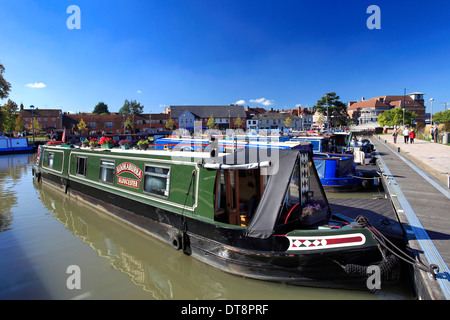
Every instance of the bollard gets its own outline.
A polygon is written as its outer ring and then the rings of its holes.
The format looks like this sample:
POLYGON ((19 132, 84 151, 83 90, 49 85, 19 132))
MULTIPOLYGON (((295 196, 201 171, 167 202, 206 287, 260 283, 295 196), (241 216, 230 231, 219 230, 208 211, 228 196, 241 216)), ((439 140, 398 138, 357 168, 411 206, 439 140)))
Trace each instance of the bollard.
POLYGON ((398 153, 400 153, 400 147, 398 147, 398 153))
POLYGON ((386 143, 387 143, 387 140, 383 141, 386 143))

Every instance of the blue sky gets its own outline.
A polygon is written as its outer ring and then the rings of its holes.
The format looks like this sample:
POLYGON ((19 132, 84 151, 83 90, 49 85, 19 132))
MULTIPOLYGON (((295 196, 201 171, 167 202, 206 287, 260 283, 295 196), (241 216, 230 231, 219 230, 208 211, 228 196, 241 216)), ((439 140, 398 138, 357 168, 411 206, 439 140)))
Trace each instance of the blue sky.
POLYGON ((4 76, 12 85, 11 99, 28 107, 57 108, 73 112, 91 112, 99 101, 106 102, 111 112, 118 112, 125 99, 135 99, 145 106, 144 112, 162 112, 164 105, 227 105, 241 100, 253 107, 293 108, 297 105, 312 107, 324 93, 334 91, 346 102, 384 95, 402 95, 404 88, 425 93, 426 105, 430 105, 429 99, 434 97, 433 112, 444 110, 444 101, 450 103, 450 1, 355 1, 183 0, 101 1, 97 0, 0 0, 0 62, 7 68, 4 76), (366 23, 371 14, 365 12, 370 5, 378 5, 381 10, 381 29, 368 30, 366 23), (67 29, 66 22, 71 15, 65 12, 71 4, 80 7, 81 29, 67 29))

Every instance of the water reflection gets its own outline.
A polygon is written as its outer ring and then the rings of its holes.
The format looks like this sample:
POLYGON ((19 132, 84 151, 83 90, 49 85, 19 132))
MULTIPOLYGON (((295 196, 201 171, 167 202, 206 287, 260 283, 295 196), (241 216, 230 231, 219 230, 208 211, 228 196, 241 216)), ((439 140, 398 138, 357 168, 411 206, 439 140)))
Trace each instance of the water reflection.
POLYGON ((22 176, 26 174, 28 162, 33 159, 33 155, 1 155, 0 158, 0 226, 0 232, 2 232, 10 230, 13 219, 11 208, 18 205, 18 200, 13 186, 20 180, 22 176))
POLYGON ((311 288, 247 279, 223 272, 198 261, 149 236, 121 223, 92 207, 44 184, 33 182, 31 175, 31 166, 34 162, 34 156, 0 157, 0 194, 2 201, 0 216, 0 251, 2 255, 0 262, 0 298, 37 299, 173 299, 203 300, 208 299, 260 300, 269 299, 286 300, 309 299, 410 299, 411 295, 401 287, 382 291, 376 294, 367 292, 311 288), (82 290, 76 292, 66 288, 66 267, 72 264, 80 265, 82 275, 82 290))
POLYGON ((401 295, 384 292, 377 296, 371 293, 298 287, 247 279, 222 272, 206 265, 154 239, 108 217, 103 213, 99 213, 90 206, 85 204, 47 186, 37 186, 42 202, 51 212, 53 216, 77 237, 90 246, 99 256, 109 260, 112 267, 127 275, 132 282, 148 293, 151 299, 287 299, 372 299, 384 298, 404 299, 401 295))

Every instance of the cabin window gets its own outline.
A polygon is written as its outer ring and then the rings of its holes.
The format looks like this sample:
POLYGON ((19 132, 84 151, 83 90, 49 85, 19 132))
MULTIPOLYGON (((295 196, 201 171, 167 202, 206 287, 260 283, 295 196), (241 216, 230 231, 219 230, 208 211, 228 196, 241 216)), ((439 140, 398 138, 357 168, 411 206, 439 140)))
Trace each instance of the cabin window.
POLYGON ((55 167, 54 166, 54 160, 55 154, 53 153, 48 153, 46 161, 46 167, 51 168, 55 167))
POLYGON ((144 192, 168 198, 169 195, 170 175, 170 167, 151 166, 147 165, 145 167, 144 190, 144 192))
POLYGON ((76 174, 79 175, 86 176, 87 162, 87 157, 77 157, 77 161, 76 174))
POLYGON ((114 161, 106 160, 101 160, 100 163, 100 173, 99 180, 105 182, 113 184, 114 182, 114 177, 115 165, 114 161))

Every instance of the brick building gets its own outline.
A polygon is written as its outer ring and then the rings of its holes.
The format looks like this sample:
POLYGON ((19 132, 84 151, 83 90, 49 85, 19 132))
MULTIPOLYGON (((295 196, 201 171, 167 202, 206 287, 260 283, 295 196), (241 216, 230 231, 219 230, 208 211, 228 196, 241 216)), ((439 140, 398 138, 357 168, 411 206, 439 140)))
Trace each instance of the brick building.
POLYGON ((25 130, 30 131, 32 130, 32 122, 33 118, 37 120, 40 126, 42 131, 61 130, 63 129, 63 115, 61 109, 41 109, 37 108, 23 109, 21 107, 20 113, 24 121, 25 130))
POLYGON ((85 134, 97 132, 108 134, 131 132, 135 133, 142 132, 153 132, 166 131, 165 125, 170 116, 170 115, 162 113, 160 114, 141 114, 123 115, 115 113, 112 113, 108 115, 84 114, 71 114, 65 113, 63 117, 63 126, 71 132, 78 131, 77 124, 82 120, 84 121, 87 127, 85 134), (127 119, 133 125, 129 126, 127 124, 127 119))
POLYGON ((376 97, 367 100, 363 97, 360 102, 348 102, 348 113, 351 119, 355 121, 359 124, 373 123, 377 121, 378 116, 385 111, 394 108, 400 108, 417 113, 416 122, 420 122, 424 123, 425 110, 426 108, 424 104, 424 94, 419 92, 416 92, 405 95, 388 95, 376 97))

